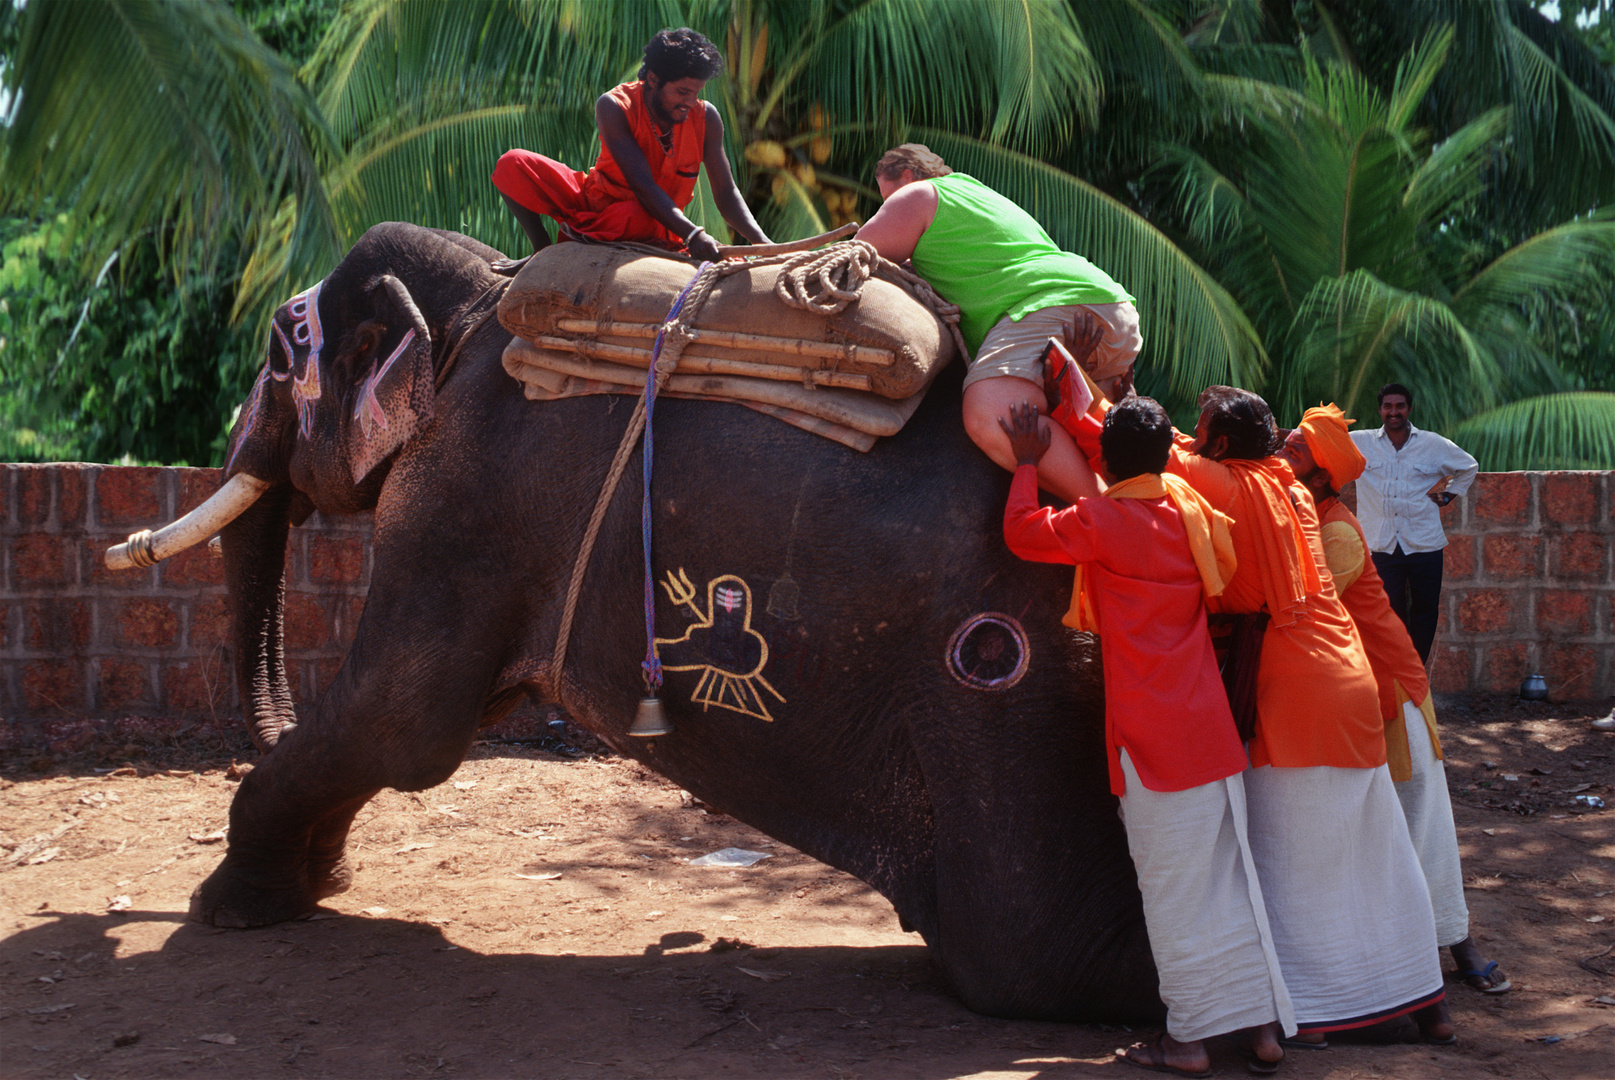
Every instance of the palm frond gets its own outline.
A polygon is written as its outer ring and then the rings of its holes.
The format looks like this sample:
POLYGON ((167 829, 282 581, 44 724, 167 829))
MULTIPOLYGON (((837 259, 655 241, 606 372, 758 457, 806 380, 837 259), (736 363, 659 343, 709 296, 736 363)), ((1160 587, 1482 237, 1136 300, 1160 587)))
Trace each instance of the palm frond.
POLYGON ((6 77, 14 96, 0 136, 0 212, 30 213, 49 198, 76 206, 75 223, 103 222, 88 253, 94 258, 152 227, 171 229, 174 248, 185 249, 198 240, 212 256, 224 240, 265 227, 286 194, 297 196, 297 225, 288 236, 301 243, 329 243, 332 223, 319 181, 316 154, 327 134, 317 108, 284 61, 261 44, 227 6, 214 0, 177 4, 140 0, 32 0, 21 11, 21 41, 6 77))
POLYGON ((1147 351, 1140 368, 1142 385, 1179 405, 1191 401, 1210 383, 1260 386, 1267 359, 1253 326, 1228 292, 1157 228, 1112 197, 1077 178, 1027 156, 949 132, 923 129, 913 132, 953 165, 987 184, 1028 210, 1062 247, 1092 260, 1137 297, 1147 351))
POLYGON ((1608 212, 1592 218, 1577 220, 1543 231, 1512 247, 1490 263, 1454 294, 1454 306, 1473 315, 1488 307, 1518 305, 1525 298, 1568 294, 1602 282, 1605 286, 1615 273, 1615 213, 1608 212))
POLYGON ((1288 358, 1271 404, 1288 415, 1296 415, 1314 400, 1333 400, 1348 412, 1369 413, 1373 389, 1394 373, 1427 389, 1427 397, 1469 408, 1489 406, 1495 402, 1486 394, 1499 383, 1495 360, 1450 307, 1426 295, 1397 288, 1360 269, 1340 278, 1318 280, 1301 304, 1289 333, 1288 358))
POLYGON ((1450 436, 1473 454, 1484 471, 1582 469, 1615 470, 1615 393, 1575 392, 1540 396, 1518 401, 1472 416, 1450 429, 1450 436))
POLYGON ((1513 112, 1508 106, 1500 106, 1482 114, 1435 147, 1409 180, 1403 198, 1404 203, 1418 220, 1436 223, 1480 194, 1483 188, 1484 170, 1490 165, 1510 127, 1513 112))

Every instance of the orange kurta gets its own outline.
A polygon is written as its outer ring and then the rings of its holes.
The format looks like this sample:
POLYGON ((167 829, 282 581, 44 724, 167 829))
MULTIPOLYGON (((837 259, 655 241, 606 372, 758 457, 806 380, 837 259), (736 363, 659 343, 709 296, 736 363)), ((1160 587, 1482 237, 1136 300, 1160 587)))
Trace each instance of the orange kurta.
POLYGON ((1232 530, 1238 567, 1225 592, 1208 607, 1230 613, 1268 612, 1271 620, 1264 637, 1257 677, 1257 728, 1249 749, 1253 766, 1374 768, 1387 760, 1375 680, 1355 626, 1332 586, 1322 546, 1317 513, 1310 495, 1282 460, 1219 462, 1187 452, 1183 439, 1173 450, 1168 470, 1187 479, 1212 505, 1234 519, 1232 530), (1281 488, 1290 505, 1288 514, 1271 496, 1281 488))
POLYGON ((1384 722, 1387 758, 1394 781, 1411 780, 1411 762, 1402 704, 1412 700, 1423 714, 1437 758, 1443 757, 1435 726, 1427 674, 1403 622, 1395 614, 1370 555, 1363 529, 1353 514, 1334 497, 1320 504, 1325 554, 1340 597, 1358 630, 1377 684, 1381 718, 1384 722))
MULTIPOLYGON (((501 156, 491 179, 496 187, 518 204, 556 219, 592 239, 651 243, 680 248, 683 242, 645 210, 603 141, 595 165, 586 175, 552 159, 527 150, 512 150, 501 156)), ((672 151, 665 151, 644 101, 643 84, 638 81, 615 86, 607 95, 624 109, 633 135, 659 188, 667 194, 681 211, 692 201, 704 158, 706 113, 704 103, 691 110, 685 121, 672 125, 672 151)))

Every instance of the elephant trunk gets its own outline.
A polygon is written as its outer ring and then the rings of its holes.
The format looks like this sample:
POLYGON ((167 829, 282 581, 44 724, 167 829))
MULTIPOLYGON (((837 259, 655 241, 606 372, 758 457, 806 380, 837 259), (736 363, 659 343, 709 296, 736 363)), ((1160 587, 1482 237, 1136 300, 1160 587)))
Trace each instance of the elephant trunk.
POLYGON ((229 524, 220 535, 231 608, 237 679, 253 740, 262 751, 268 752, 285 732, 295 725, 292 697, 286 673, 283 646, 284 576, 290 505, 295 493, 290 485, 282 484, 269 489, 229 524))
POLYGON ((117 570, 151 566, 206 540, 227 525, 256 501, 270 485, 265 481, 244 473, 238 473, 198 507, 155 533, 147 529, 130 535, 126 542, 107 549, 105 560, 108 567, 117 570))

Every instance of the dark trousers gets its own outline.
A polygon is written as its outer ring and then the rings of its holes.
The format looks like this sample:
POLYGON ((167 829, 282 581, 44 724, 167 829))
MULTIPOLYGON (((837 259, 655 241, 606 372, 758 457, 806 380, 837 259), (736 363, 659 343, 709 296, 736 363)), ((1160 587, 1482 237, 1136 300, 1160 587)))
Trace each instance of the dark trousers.
POLYGON ((1404 553, 1399 544, 1392 553, 1372 552, 1372 559, 1385 587, 1392 609, 1408 628, 1413 643, 1422 661, 1427 662, 1437 629, 1444 559, 1444 550, 1419 553, 1404 553))

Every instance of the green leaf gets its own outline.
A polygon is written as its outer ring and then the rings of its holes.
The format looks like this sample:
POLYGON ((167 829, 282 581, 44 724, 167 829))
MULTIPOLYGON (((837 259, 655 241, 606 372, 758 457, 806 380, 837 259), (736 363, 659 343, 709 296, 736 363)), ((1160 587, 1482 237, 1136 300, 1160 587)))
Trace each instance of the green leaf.
POLYGON ((1485 471, 1582 469, 1615 470, 1615 393, 1578 392, 1532 397, 1475 415, 1452 428, 1450 435, 1474 455, 1485 471))

